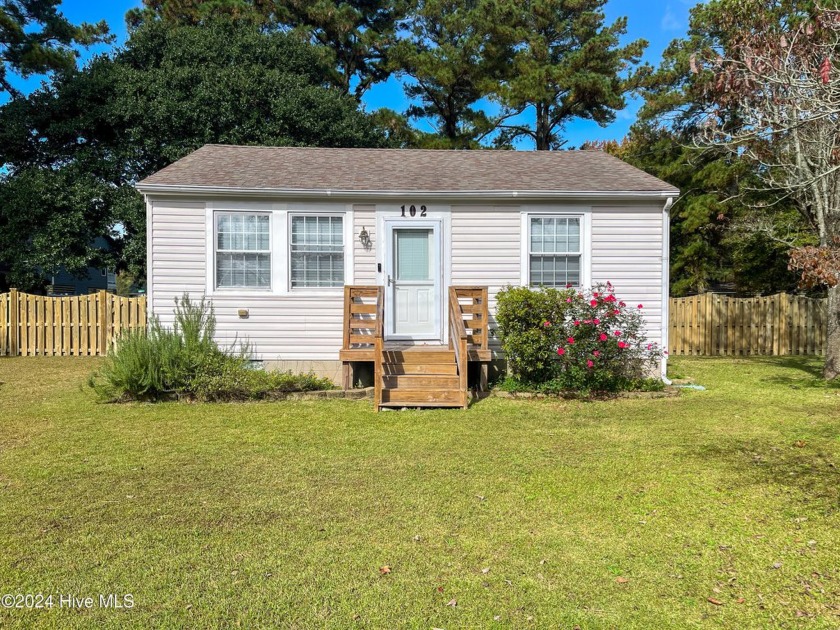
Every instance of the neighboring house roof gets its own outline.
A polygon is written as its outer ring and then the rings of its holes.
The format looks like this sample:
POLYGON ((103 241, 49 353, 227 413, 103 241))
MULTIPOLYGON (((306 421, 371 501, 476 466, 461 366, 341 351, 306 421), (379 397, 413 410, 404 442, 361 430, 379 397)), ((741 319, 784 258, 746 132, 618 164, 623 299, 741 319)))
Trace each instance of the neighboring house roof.
POLYGON ((676 188, 602 151, 535 151, 358 149, 207 145, 143 180, 136 186, 143 192, 171 189, 266 192, 347 193, 366 193, 421 192, 467 194, 530 193, 642 195, 675 196, 679 192, 676 188))

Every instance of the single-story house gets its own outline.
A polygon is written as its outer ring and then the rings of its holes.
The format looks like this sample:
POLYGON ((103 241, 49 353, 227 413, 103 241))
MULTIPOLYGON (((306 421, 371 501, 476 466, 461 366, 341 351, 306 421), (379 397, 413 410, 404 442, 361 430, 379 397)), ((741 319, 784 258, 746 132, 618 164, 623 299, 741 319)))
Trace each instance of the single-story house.
POLYGON ((165 323, 171 323, 175 298, 185 292, 213 299, 220 343, 247 340, 267 367, 320 373, 351 386, 366 365, 373 372, 378 405, 458 406, 465 403, 469 363, 481 364, 480 377, 485 380, 487 363, 502 358, 495 328, 495 295, 505 285, 583 286, 610 280, 623 300, 642 303, 650 341, 667 344, 669 209, 678 189, 601 151, 534 152, 303 148, 207 145, 137 184, 146 199, 148 234, 148 294, 151 311, 165 323))

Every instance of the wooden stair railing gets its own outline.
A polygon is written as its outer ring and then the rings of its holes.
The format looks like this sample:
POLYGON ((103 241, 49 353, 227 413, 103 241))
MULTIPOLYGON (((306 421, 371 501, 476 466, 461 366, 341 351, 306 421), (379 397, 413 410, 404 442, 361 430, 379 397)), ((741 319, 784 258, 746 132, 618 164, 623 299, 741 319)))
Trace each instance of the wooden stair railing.
POLYGON ((350 362, 359 361, 374 361, 375 348, 374 341, 376 337, 382 337, 381 323, 384 311, 384 297, 383 288, 378 286, 344 286, 343 343, 340 353, 340 359, 343 364, 343 388, 348 389, 352 386, 350 362))
POLYGON ((479 286, 455 286, 450 289, 455 291, 457 298, 458 311, 465 327, 468 331, 468 341, 471 350, 489 351, 489 321, 488 288, 479 286))
POLYGON ((451 288, 457 296, 455 312, 468 332, 468 361, 480 361, 480 379, 479 388, 482 392, 487 390, 489 377, 489 363, 493 357, 489 346, 489 315, 488 288, 484 286, 456 286, 451 288))
POLYGON ((450 287, 449 292, 449 347, 454 350, 459 379, 459 390, 463 399, 462 406, 467 409, 468 403, 467 380, 467 370, 468 362, 467 351, 468 337, 464 322, 458 294, 454 287, 450 287))
POLYGON ((376 311, 376 324, 374 342, 374 404, 375 411, 379 411, 382 399, 383 373, 382 367, 383 363, 384 323, 384 291, 380 289, 377 294, 376 311))

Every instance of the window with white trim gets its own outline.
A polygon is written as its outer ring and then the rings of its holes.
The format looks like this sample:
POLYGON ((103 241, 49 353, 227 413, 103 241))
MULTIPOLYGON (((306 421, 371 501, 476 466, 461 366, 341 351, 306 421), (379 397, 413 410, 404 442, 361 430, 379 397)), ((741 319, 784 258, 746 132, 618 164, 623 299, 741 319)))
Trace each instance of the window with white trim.
POLYGON ((582 241, 581 218, 564 216, 530 216, 528 224, 529 228, 529 282, 530 286, 564 287, 569 284, 576 286, 581 285, 582 241))
POLYGON ((271 223, 269 214, 235 212, 235 213, 216 213, 216 288, 240 288, 271 289, 271 223))
POLYGON ((290 288, 321 288, 342 287, 344 283, 345 258, 344 253, 344 224, 342 215, 291 215, 290 264, 290 288))

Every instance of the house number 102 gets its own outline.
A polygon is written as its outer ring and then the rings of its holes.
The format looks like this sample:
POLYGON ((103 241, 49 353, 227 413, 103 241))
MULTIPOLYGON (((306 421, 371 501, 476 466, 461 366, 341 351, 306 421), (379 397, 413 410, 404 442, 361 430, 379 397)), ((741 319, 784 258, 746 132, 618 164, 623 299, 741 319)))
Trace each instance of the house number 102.
MULTIPOLYGON (((410 205, 408 208, 408 213, 411 218, 417 216, 417 207, 414 205, 410 205)), ((420 205, 420 217, 427 217, 427 207, 424 205, 420 205)), ((401 217, 406 217, 407 209, 405 205, 401 205, 401 217)))

